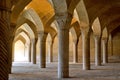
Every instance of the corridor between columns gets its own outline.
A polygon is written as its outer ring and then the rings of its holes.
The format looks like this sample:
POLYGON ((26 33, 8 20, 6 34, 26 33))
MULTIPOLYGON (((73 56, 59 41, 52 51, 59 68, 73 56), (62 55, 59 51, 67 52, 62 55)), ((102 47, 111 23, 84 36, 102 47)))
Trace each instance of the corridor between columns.
MULTIPOLYGON (((86 73, 88 78, 95 75, 90 72, 99 70, 101 71, 105 69, 107 71, 103 71, 103 74, 107 76, 114 75, 114 79, 119 79, 119 72, 118 68, 112 65, 119 66, 120 51, 120 9, 119 0, 114 1, 94 0, 91 2, 88 0, 1 0, 0 3, 0 60, 0 80, 7 80, 15 77, 19 75, 13 75, 18 74, 25 76, 27 71, 34 74, 41 72, 43 76, 38 77, 46 78, 50 77, 51 79, 56 78, 58 79, 76 77, 81 78, 85 78, 84 76, 86 73), (46 71, 52 74, 47 76, 46 71), (110 73, 114 71, 114 74, 110 73), (75 74, 71 74, 75 72, 76 70, 75 74), (47 40, 48 37, 48 42, 47 40)), ((33 76, 36 78, 39 76, 35 75, 33 76)), ((97 74, 96 75, 98 78, 97 74)))

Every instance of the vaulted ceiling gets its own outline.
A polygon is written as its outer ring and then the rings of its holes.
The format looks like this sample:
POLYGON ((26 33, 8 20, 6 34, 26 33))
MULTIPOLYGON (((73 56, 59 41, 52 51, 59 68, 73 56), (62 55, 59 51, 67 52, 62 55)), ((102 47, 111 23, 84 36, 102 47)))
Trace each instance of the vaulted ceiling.
MULTIPOLYGON (((11 19, 11 23, 17 24, 17 21, 20 15, 21 15, 26 11, 29 9, 33 9, 37 14, 42 22, 41 22, 43 25, 44 31, 48 32, 50 30, 51 24, 54 22, 55 18, 54 20, 55 11, 62 12, 64 11, 66 6, 64 5, 67 5, 67 11, 72 14, 72 13, 78 16, 73 17, 71 24, 75 22, 77 22, 74 20, 77 20, 78 24, 80 29, 80 26, 85 26, 92 27, 94 22, 95 22, 96 18, 98 19, 95 25, 93 26, 96 26, 94 30, 97 30, 94 32, 99 32, 99 35, 106 26, 107 28, 109 33, 110 33, 118 27, 120 26, 120 0, 87 0, 65 0, 67 1, 61 0, 62 1, 56 0, 12 0, 12 5, 13 3, 12 10, 11 19), (54 11, 54 7, 56 6, 60 6, 57 8, 56 7, 54 11), (74 9, 76 9, 76 13, 74 13, 74 9), (63 6, 65 7, 61 7, 61 5, 63 6), (99 25, 99 29, 98 27, 99 25), (97 24, 98 23, 100 24, 97 24)), ((36 25, 34 26, 37 26, 35 22, 32 23, 36 25)), ((77 29, 74 28, 76 32, 78 29, 77 29)), ((31 16, 30 13, 28 17, 31 16)), ((39 22, 37 19, 36 22, 39 22)), ((27 15, 26 13, 25 15, 27 15)), ((28 24, 29 26, 29 23, 28 24)))

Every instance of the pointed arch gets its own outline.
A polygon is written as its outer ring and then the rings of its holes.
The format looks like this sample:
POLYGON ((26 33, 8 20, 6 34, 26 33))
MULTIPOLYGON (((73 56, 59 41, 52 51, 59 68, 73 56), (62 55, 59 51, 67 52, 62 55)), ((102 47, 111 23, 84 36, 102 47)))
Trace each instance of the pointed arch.
POLYGON ((31 39, 31 36, 24 30, 20 28, 21 29, 19 29, 16 31, 16 35, 14 36, 16 36, 23 32, 24 33, 28 36, 29 39, 31 39))
POLYGON ((103 30, 105 26, 106 28, 108 24, 113 21, 119 18, 120 18, 120 16, 118 12, 116 12, 120 10, 120 9, 116 9, 115 11, 115 8, 113 12, 112 10, 106 12, 100 17, 101 27, 102 31, 103 30), (114 16, 113 17, 113 15, 114 15, 114 16))
MULTIPOLYGON (((36 39, 38 36, 38 34, 36 30, 37 30, 36 26, 33 22, 28 19, 24 17, 21 17, 21 20, 17 20, 20 22, 17 24, 16 30, 15 28, 15 31, 21 26, 26 23, 28 26, 29 24, 29 26, 32 30, 34 32, 36 39)), ((14 34, 15 34, 15 33, 14 32, 14 34)))
POLYGON ((12 23, 16 23, 17 20, 20 14, 24 9, 32 0, 17 0, 16 2, 12 4, 13 6, 12 5, 12 10, 11 19, 12 23), (21 7, 21 5, 22 5, 22 6, 21 7))
POLYGON ((107 38, 108 38, 108 31, 106 27, 105 27, 102 32, 102 39, 107 38))
POLYGON ((32 22, 34 22, 32 23, 36 25, 35 26, 38 32, 44 31, 44 27, 42 21, 39 16, 35 11, 35 10, 30 8, 30 9, 25 10, 21 15, 18 20, 17 22, 18 24, 21 19, 22 20, 21 18, 23 17, 27 19, 32 22), (20 19, 20 20, 19 20, 19 19, 20 19))
POLYGON ((101 36, 101 26, 98 16, 94 21, 92 25, 92 29, 95 36, 96 35, 101 36))
POLYGON ((49 27, 48 31, 47 31, 50 35, 53 40, 57 34, 56 30, 54 28, 50 27, 49 27))
POLYGON ((89 25, 89 19, 88 15, 84 1, 85 0, 81 0, 78 4, 76 8, 76 10, 78 14, 80 22, 81 27, 88 27, 89 25))
POLYGON ((68 4, 69 2, 68 11, 69 13, 73 14, 74 10, 79 2, 81 0, 70 0, 72 1, 67 0, 68 4))
POLYGON ((16 38, 14 40, 15 44, 18 40, 20 40, 25 44, 26 43, 26 39, 21 35, 20 35, 16 36, 16 38))
POLYGON ((75 22, 71 24, 71 27, 70 32, 71 32, 73 36, 73 40, 77 40, 81 34, 79 22, 78 24, 78 21, 75 21, 75 22))

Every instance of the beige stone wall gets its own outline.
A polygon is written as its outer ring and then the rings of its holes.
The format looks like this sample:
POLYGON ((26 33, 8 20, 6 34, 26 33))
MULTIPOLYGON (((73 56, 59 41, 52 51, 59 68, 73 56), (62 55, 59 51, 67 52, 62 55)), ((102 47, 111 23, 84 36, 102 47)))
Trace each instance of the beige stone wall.
MULTIPOLYGON (((90 49, 91 47, 90 52, 90 57, 92 63, 94 60, 94 38, 92 34, 91 33, 90 42, 90 49)), ((82 63, 82 37, 80 35, 79 39, 78 48, 78 52, 79 58, 78 58, 80 63, 81 61, 82 63)))
POLYGON ((94 62, 95 56, 95 45, 94 47, 95 43, 94 40, 94 36, 95 35, 91 34, 90 41, 90 54, 91 62, 94 62))
POLYGON ((113 38, 113 55, 117 57, 120 57, 120 32, 116 34, 113 38))

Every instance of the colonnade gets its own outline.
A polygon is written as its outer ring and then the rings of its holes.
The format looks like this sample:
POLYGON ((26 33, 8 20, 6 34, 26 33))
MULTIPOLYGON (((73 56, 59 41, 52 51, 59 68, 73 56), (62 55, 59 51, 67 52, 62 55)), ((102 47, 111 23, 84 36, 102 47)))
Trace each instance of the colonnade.
MULTIPOLYGON (((58 57, 59 55, 58 60, 59 58, 58 65, 58 77, 60 78, 65 77, 69 77, 69 41, 65 41, 68 40, 69 40, 69 29, 63 28, 63 27, 58 30, 59 32, 58 31, 59 41, 59 50, 58 57)), ((89 31, 87 34, 86 30, 84 30, 82 29, 81 31, 82 35, 81 33, 82 39, 82 46, 83 62, 83 70, 90 70, 90 35, 89 31)), ((40 68, 45 68, 46 66, 46 41, 47 33, 42 33, 42 38, 40 34, 39 36, 40 40, 40 68)), ((95 64, 96 66, 100 66, 101 64, 101 37, 99 36, 95 36, 95 64)), ((29 49, 29 53, 32 53, 30 54, 29 55, 29 62, 33 62, 31 63, 36 64, 36 47, 37 41, 38 39, 36 38, 31 40, 30 39, 29 49)), ((107 42, 108 42, 107 38, 103 38, 102 41, 103 58, 102 60, 104 64, 108 62, 107 46, 107 42)), ((73 62, 77 63, 78 61, 78 49, 77 51, 78 47, 77 48, 78 44, 78 40, 76 41, 74 41, 74 48, 73 46, 74 54, 74 58, 73 62)), ((53 60, 52 50, 53 48, 53 40, 49 45, 49 62, 52 62, 53 60)))
MULTIPOLYGON (((58 23, 59 28, 58 31, 59 42, 58 59, 58 78, 62 78, 69 77, 69 27, 72 19, 72 15, 68 13, 62 13, 63 16, 62 16, 58 14, 56 19, 58 23)), ((11 67, 12 57, 11 52, 12 54, 12 48, 11 50, 12 45, 9 43, 12 43, 13 39, 9 35, 8 37, 9 33, 10 22, 7 22, 6 18, 3 18, 3 16, 1 16, 0 21, 0 32, 4 35, 0 35, 0 53, 1 51, 0 58, 0 66, 1 64, 0 73, 0 80, 7 80, 8 78, 8 73, 11 73, 11 67), (11 40, 9 39, 11 38, 11 40), (9 41, 11 42, 8 42, 9 41)), ((82 46, 83 62, 83 70, 90 70, 90 31, 87 27, 87 29, 81 29, 82 42, 82 46)), ((42 32, 38 33, 38 37, 40 40, 40 68, 45 68, 46 66, 46 38, 48 33, 47 33, 42 32)), ((95 65, 97 66, 101 65, 101 45, 100 47, 101 41, 101 37, 99 36, 95 36, 95 65)), ((33 39, 31 39, 30 45, 29 49, 32 49, 28 52, 32 54, 29 55, 29 62, 33 62, 31 63, 36 64, 36 50, 37 38, 33 39)), ((102 41, 103 59, 103 63, 107 63, 108 61, 107 45, 108 41, 107 38, 103 38, 102 41)), ((78 40, 74 42, 74 60, 72 61, 77 62, 78 62, 78 51, 77 53, 78 40)), ((49 62, 50 62, 54 61, 51 59, 53 58, 52 51, 53 43, 52 41, 49 45, 49 58, 50 56, 49 62)), ((9 12, 7 8, 6 10, 6 5, 5 8, 2 9, 0 14, 4 13, 3 10, 6 12, 9 12)), ((5 15, 5 14, 3 15, 8 16, 7 14, 5 15)))
MULTIPOLYGON (((60 78, 65 77, 69 77, 69 41, 65 41, 68 40, 69 40, 69 28, 66 28, 66 26, 64 27, 62 27, 58 29, 59 44, 58 59, 59 60, 58 63, 58 77, 60 78)), ((36 45, 39 38, 40 44, 39 43, 40 49, 40 65, 39 63, 40 68, 46 68, 46 40, 48 33, 42 32, 38 32, 38 38, 32 39, 30 40, 29 49, 29 62, 33 62, 31 63, 36 64, 36 45)), ((108 41, 107 38, 101 38, 101 36, 99 35, 95 35, 94 39, 95 41, 95 66, 100 66, 102 64, 102 60, 104 64, 108 62, 107 44, 108 41), (102 52, 101 49, 101 41, 102 43, 102 52), (103 55, 101 58, 101 53, 103 53, 103 55)), ((85 29, 83 29, 81 28, 82 43, 82 47, 83 63, 82 61, 83 65, 83 70, 90 70, 90 33, 91 33, 89 28, 85 29)), ((79 38, 73 41, 73 61, 74 63, 78 63, 78 46, 79 38)), ((48 43, 48 48, 49 62, 53 62, 53 43, 54 41, 53 40, 48 43)), ((67 23, 65 24, 68 26, 70 26, 67 23)))

